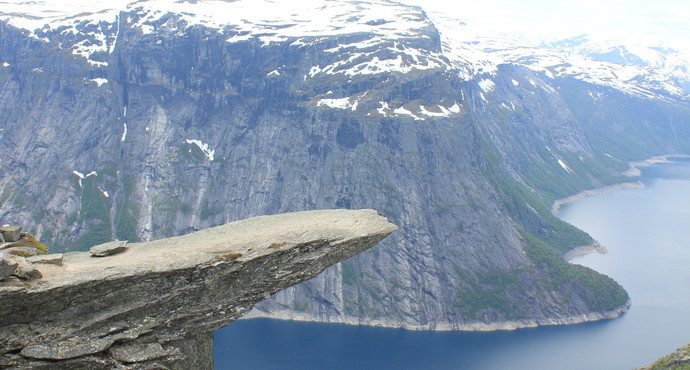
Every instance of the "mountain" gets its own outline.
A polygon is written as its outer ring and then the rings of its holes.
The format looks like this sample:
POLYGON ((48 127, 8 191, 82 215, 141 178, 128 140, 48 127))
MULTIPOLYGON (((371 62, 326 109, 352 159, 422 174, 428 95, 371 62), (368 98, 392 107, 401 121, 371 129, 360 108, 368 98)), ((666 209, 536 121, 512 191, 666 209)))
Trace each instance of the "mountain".
MULTIPOLYGON (((256 306, 253 315, 424 329, 490 329, 579 322, 617 316, 629 306, 628 294, 615 281, 592 270, 564 262, 562 254, 593 241, 590 236, 550 214, 552 201, 583 190, 624 181, 628 161, 666 153, 689 153, 690 107, 681 69, 615 64, 578 41, 522 46, 514 41, 475 33, 466 23, 425 13, 422 9, 387 1, 217 1, 173 2, 153 0, 116 4, 95 1, 67 8, 61 3, 6 3, 0 7, 0 114, 3 118, 0 140, 0 221, 25 225, 54 251, 81 250, 108 240, 155 240, 257 215, 330 208, 374 208, 401 228, 378 246, 256 306)), ((674 55, 657 50, 661 59, 674 55)))

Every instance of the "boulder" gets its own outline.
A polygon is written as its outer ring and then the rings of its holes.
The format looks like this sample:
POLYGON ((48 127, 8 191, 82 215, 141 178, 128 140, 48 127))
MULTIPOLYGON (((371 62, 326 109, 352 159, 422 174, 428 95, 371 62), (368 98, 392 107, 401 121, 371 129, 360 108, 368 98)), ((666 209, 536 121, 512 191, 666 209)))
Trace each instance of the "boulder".
POLYGON ((26 280, 32 280, 41 278, 42 276, 41 272, 37 270, 34 266, 25 259, 21 257, 15 257, 15 261, 17 261, 18 265, 13 275, 21 279, 26 280))
POLYGON ((0 228, 0 233, 2 236, 5 242, 15 242, 19 240, 21 236, 22 230, 22 228, 18 226, 4 226, 0 228))
POLYGON ((5 255, 0 255, 0 281, 4 280, 8 278, 15 273, 17 269, 18 263, 14 258, 10 257, 5 257, 5 255))
POLYGON ((127 249, 126 245, 128 241, 113 241, 92 247, 91 247, 89 251, 93 257, 103 257, 123 252, 127 249))

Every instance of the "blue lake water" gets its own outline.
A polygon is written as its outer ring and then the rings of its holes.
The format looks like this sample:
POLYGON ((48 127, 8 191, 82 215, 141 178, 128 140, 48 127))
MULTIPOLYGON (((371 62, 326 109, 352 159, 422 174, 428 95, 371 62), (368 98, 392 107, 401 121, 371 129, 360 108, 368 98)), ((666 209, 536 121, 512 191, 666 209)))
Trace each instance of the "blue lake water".
POLYGON ((643 170, 644 189, 621 190, 590 197, 562 206, 559 216, 588 232, 609 250, 608 255, 592 254, 576 258, 573 262, 589 266, 614 278, 626 288, 632 299, 631 309, 619 319, 570 326, 546 327, 505 332, 417 332, 394 329, 259 319, 237 321, 215 333, 214 355, 217 369, 507 369, 629 369, 649 364, 659 357, 690 341, 690 160, 671 164, 660 164, 643 170))

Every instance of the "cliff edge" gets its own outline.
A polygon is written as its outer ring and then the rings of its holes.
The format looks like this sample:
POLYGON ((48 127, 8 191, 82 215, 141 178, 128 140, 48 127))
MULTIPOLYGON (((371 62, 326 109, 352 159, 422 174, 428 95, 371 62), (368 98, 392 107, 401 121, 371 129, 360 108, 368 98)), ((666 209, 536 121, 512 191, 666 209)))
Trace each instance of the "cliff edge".
POLYGON ((226 325, 248 312, 256 303, 283 289, 316 276, 326 268, 370 248, 397 228, 374 210, 325 210, 256 217, 176 237, 145 243, 128 244, 120 253, 101 257, 85 252, 66 253, 61 264, 36 264, 43 278, 31 281, 9 280, 0 284, 0 367, 66 368, 110 368, 133 364, 147 368, 213 368, 213 331, 226 325))

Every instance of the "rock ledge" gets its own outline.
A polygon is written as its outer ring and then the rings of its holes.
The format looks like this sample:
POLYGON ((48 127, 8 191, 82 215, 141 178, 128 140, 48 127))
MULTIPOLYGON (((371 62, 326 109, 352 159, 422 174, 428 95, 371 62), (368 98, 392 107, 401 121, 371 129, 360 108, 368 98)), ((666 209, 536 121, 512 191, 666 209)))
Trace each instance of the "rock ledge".
POLYGON ((0 282, 0 367, 65 368, 109 368, 135 365, 139 368, 212 368, 213 331, 226 325, 248 312, 256 303, 283 289, 313 277, 332 265, 366 250, 395 230, 395 226, 372 210, 325 210, 257 217, 203 230, 192 234, 145 243, 128 244, 125 250, 109 256, 94 258, 87 252, 65 253, 60 264, 38 264, 42 278, 28 282, 0 282))

